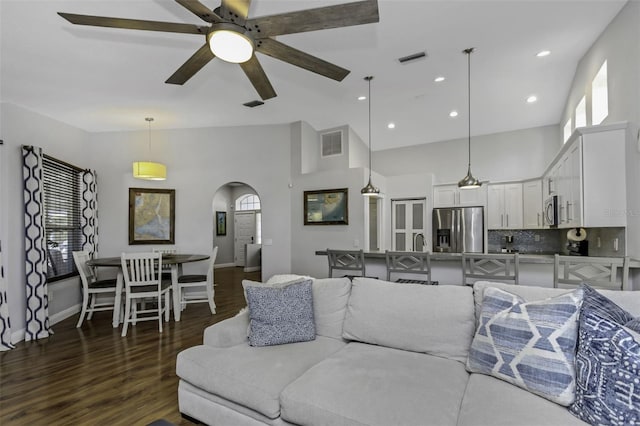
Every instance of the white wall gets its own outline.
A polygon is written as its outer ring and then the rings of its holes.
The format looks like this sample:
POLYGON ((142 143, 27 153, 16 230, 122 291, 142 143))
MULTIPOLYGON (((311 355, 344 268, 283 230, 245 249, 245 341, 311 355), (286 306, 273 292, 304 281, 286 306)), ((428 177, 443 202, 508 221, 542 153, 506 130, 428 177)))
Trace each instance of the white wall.
MULTIPOLYGON (((80 167, 89 167, 88 133, 12 104, 1 103, 0 120, 2 124, 0 137, 4 142, 4 163, 0 171, 0 183, 2 187, 0 203, 2 214, 4 232, 3 239, 3 258, 6 281, 8 285, 9 310, 14 339, 18 340, 24 338, 26 297, 25 282, 24 210, 21 145, 34 145, 42 147, 45 153, 49 155, 80 167)), ((50 304, 49 311, 53 317, 52 322, 56 321, 55 314, 77 307, 80 300, 79 278, 57 281, 49 285, 50 304)))
MULTIPOLYGON (((472 137, 471 142, 471 155, 472 169, 475 176, 482 180, 498 181, 526 179, 540 176, 557 153, 561 145, 559 126, 546 126, 543 127, 472 137)), ((468 153, 468 139, 464 138, 390 150, 374 151, 373 158, 373 169, 385 176, 396 176, 409 174, 428 173, 435 175, 435 183, 450 183, 459 181, 467 173, 468 153)))
POLYGON ((632 0, 626 4, 598 38, 579 62, 560 122, 563 127, 569 117, 573 117, 572 123, 575 123, 574 111, 581 98, 586 94, 587 106, 587 125, 591 124, 590 110, 591 94, 591 82, 605 60, 607 60, 609 103, 609 115, 602 124, 624 121, 640 122, 640 1, 632 0))
POLYGON ((272 245, 263 247, 263 271, 266 276, 290 271, 290 232, 289 220, 291 213, 288 183, 290 176, 290 145, 291 129, 289 125, 186 129, 153 132, 152 151, 158 153, 155 159, 166 163, 169 172, 165 182, 137 181, 131 177, 131 161, 140 155, 138 146, 146 141, 146 132, 115 132, 92 134, 90 140, 94 166, 99 172, 100 212, 108 206, 110 214, 100 214, 100 255, 118 255, 123 251, 141 251, 145 246, 128 246, 127 233, 127 195, 129 187, 170 188, 176 190, 176 245, 184 252, 210 252, 214 220, 211 206, 215 193, 220 186, 232 181, 241 182, 251 186, 260 195, 262 206, 263 238, 272 240, 272 245))

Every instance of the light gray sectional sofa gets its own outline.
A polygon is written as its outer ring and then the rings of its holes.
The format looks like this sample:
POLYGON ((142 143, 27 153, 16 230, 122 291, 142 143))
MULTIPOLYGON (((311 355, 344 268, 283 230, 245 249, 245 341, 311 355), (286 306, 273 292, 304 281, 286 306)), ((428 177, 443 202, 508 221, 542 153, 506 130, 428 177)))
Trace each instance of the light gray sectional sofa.
MULTIPOLYGON (((248 344, 247 333, 250 315, 246 312, 205 329, 204 344, 182 351, 177 359, 179 409, 184 415, 210 425, 382 425, 564 425, 584 424, 564 407, 492 376, 467 372, 466 362, 477 325, 476 321, 485 287, 503 288, 527 300, 543 299, 569 292, 567 290, 483 282, 473 286, 431 286, 391 283, 367 278, 314 280, 312 287, 316 337, 313 341, 255 348, 248 344)), ((640 315, 640 296, 608 291, 606 295, 634 315, 640 315)))

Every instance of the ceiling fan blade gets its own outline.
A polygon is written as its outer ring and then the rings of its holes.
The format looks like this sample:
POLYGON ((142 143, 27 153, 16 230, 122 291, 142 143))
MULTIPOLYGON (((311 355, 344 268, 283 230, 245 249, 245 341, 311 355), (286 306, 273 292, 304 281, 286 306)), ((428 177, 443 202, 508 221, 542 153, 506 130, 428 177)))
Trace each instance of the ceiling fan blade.
POLYGON ((196 15, 206 22, 213 23, 217 23, 222 22, 222 19, 214 12, 197 0, 176 0, 177 4, 178 3, 194 14, 196 15))
POLYGON ((226 18, 239 25, 243 25, 247 18, 251 2, 251 0, 221 0, 221 9, 226 18))
POLYGON ((125 29, 145 30, 154 31, 179 33, 200 34, 207 34, 207 28, 191 24, 176 23, 120 18, 94 16, 88 15, 82 15, 58 12, 61 17, 74 24, 125 29))
POLYGON ((315 73, 319 74, 337 81, 342 81, 350 72, 350 71, 328 62, 270 38, 259 39, 257 49, 259 52, 315 73))
POLYGON ((211 51, 208 44, 205 44, 200 48, 170 77, 164 83, 182 85, 186 82, 211 60, 216 56, 211 51))
POLYGON ((241 67, 262 99, 266 100, 277 96, 268 78, 255 54, 247 61, 240 64, 241 67))
POLYGON ((366 0, 350 3, 304 10, 262 17, 254 18, 247 21, 247 27, 251 27, 255 34, 260 38, 288 34, 365 24, 379 21, 378 5, 377 0, 366 0))

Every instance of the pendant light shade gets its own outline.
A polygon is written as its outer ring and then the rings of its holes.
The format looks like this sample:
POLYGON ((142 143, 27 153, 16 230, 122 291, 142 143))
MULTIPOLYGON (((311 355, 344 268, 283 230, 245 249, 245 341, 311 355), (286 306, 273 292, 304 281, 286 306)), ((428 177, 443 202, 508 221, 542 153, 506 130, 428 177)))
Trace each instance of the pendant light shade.
MULTIPOLYGON (((161 163, 145 161, 133 162, 133 177, 138 179, 151 180, 166 180, 166 176, 167 174, 165 165, 161 163)), ((151 133, 150 127, 151 123, 154 119, 151 117, 146 117, 144 120, 148 122, 148 143, 149 155, 151 150, 151 133)))
POLYGON ((467 175, 462 179, 458 183, 458 187, 462 189, 466 189, 477 188, 481 186, 481 183, 478 179, 474 177, 471 171, 471 116, 470 112, 471 108, 471 100, 470 77, 471 70, 470 67, 470 58, 471 54, 474 50, 474 48, 469 48, 462 51, 467 55, 468 65, 468 168, 467 175))
POLYGON ((371 76, 368 76, 364 78, 368 83, 368 128, 369 150, 369 177, 367 185, 361 189, 361 194, 366 197, 371 197, 379 195, 380 190, 372 184, 371 171, 371 140, 372 142, 371 133, 371 80, 375 77, 371 76))

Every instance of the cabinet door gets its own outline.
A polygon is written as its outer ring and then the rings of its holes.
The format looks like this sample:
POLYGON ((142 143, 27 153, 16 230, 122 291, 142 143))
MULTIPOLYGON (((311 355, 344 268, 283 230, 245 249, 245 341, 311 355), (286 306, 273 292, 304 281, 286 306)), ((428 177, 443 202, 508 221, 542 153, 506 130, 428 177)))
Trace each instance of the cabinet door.
POLYGON ((458 189, 456 185, 443 185, 434 187, 434 194, 433 198, 434 202, 434 207, 450 207, 456 205, 458 189))
POLYGON ((567 192, 565 204, 567 215, 567 225, 571 227, 577 227, 582 226, 582 181, 581 177, 582 173, 581 167, 582 163, 581 142, 577 140, 572 148, 568 151, 567 166, 567 192))
POLYGON ((523 226, 523 188, 521 183, 516 183, 512 184, 504 184, 504 227, 507 229, 521 229, 523 226))
POLYGON ((488 229, 503 229, 505 226, 505 221, 504 210, 505 206, 504 185, 488 185, 487 219, 487 223, 488 229))
POLYGON ((536 180, 523 183, 523 225, 524 229, 537 229, 542 228, 543 224, 542 217, 542 207, 543 199, 542 195, 543 191, 543 180, 536 180))
POLYGON ((458 204, 461 206, 483 206, 487 203, 484 198, 485 190, 482 186, 481 188, 469 189, 459 189, 458 198, 458 204))

